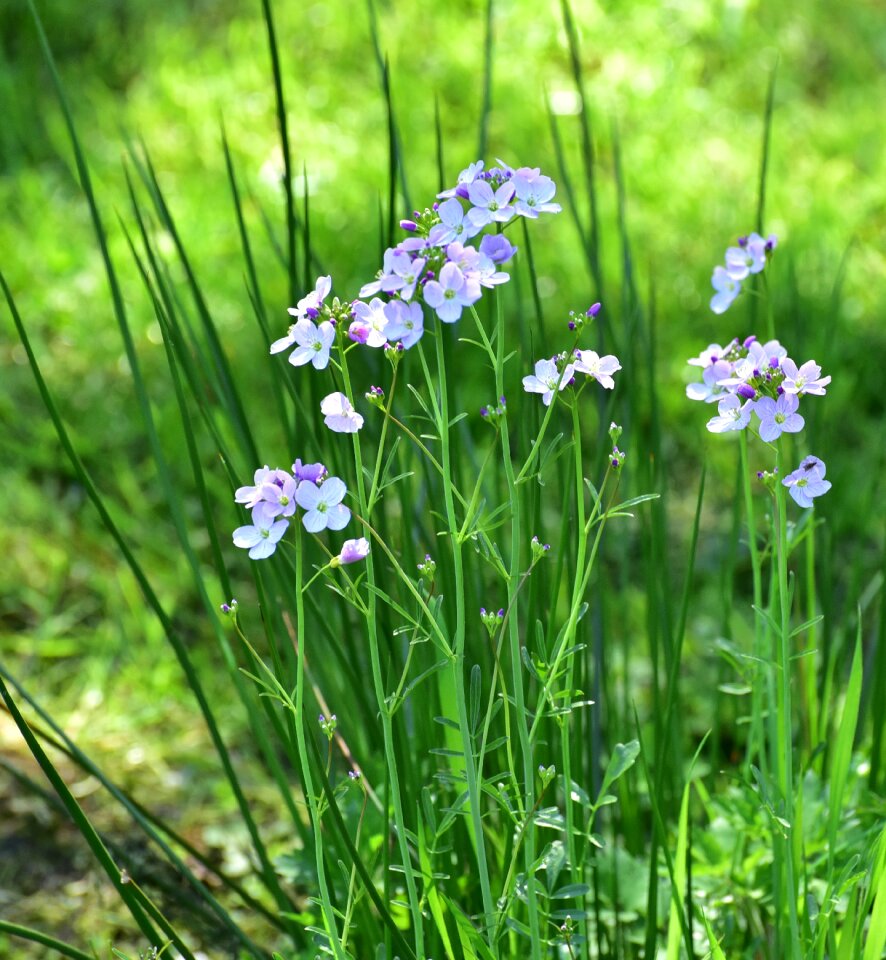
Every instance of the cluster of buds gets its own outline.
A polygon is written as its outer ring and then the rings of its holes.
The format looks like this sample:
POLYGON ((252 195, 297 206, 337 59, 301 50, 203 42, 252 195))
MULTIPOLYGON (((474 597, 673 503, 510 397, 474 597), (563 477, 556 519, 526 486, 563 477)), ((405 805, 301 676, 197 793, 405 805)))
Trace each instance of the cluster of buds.
POLYGON ((337 719, 335 714, 332 714, 328 719, 322 714, 320 714, 318 720, 321 731, 326 736, 328 740, 332 740, 337 727, 337 719))
POLYGON ((556 775, 556 769, 555 765, 550 765, 546 767, 544 765, 540 765, 538 769, 539 776, 542 782, 544 788, 546 788, 554 779, 556 775))
POLYGON ((530 544, 532 555, 533 563, 538 562, 551 549, 551 545, 542 543, 537 536, 533 536, 530 544))
POLYGON ((494 427, 497 427, 500 421, 506 414, 506 398, 500 395, 498 402, 495 406, 484 406, 480 408, 480 414, 483 419, 494 427))
POLYGON ((503 608, 496 611, 488 611, 484 608, 480 608, 480 615, 481 619, 489 634, 490 638, 494 636, 497 631, 504 621, 505 612, 503 608))
POLYGON ((436 563, 429 554, 426 554, 424 560, 416 565, 421 578, 429 582, 433 581, 436 569, 436 563))
POLYGON ((238 606, 238 602, 236 599, 232 599, 229 603, 221 603, 220 608, 221 612, 224 616, 229 617, 233 620, 236 620, 238 606))
POLYGON ((365 393, 365 397, 368 402, 379 409, 383 409, 383 403, 385 395, 383 388, 374 385, 365 393))
POLYGON ((570 331, 581 331, 585 324, 596 318, 601 309, 601 302, 596 302, 583 313, 577 313, 574 311, 569 311, 569 320, 567 326, 570 331))

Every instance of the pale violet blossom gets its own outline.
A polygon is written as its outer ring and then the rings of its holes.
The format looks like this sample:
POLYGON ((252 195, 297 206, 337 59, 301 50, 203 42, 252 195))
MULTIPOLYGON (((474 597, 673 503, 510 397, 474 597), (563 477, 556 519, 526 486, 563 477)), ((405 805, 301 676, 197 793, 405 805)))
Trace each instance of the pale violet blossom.
POLYGON ((287 475, 281 486, 273 482, 263 484, 262 490, 262 500, 268 511, 276 516, 289 517, 293 515, 296 507, 295 496, 297 485, 296 479, 292 476, 287 475))
POLYGON ((263 559, 272 555, 289 524, 288 520, 276 520, 273 506, 265 503, 259 503, 252 509, 252 524, 239 527, 233 531, 233 542, 235 546, 249 550, 249 558, 254 559, 263 559))
POLYGON ((398 300, 394 300, 385 305, 385 311, 388 321, 385 330, 390 343, 400 342, 405 349, 409 349, 420 340, 424 332, 423 323, 423 311, 421 305, 415 301, 407 303, 398 300))
POLYGON ((540 213, 557 213, 561 211, 561 206, 557 203, 550 202, 556 191, 556 185, 551 178, 539 174, 536 169, 534 177, 525 176, 520 170, 516 173, 512 181, 515 189, 516 199, 514 207, 517 214, 530 218, 537 218, 540 213))
POLYGON ((726 361, 718 360, 702 370, 702 382, 689 383, 686 388, 686 394, 689 399, 710 403, 719 400, 727 390, 720 382, 728 378, 732 366, 726 361))
POLYGON ((288 309, 288 313, 298 319, 310 315, 309 311, 318 312, 331 288, 331 276, 324 276, 317 279, 314 290, 310 292, 303 298, 299 300, 296 307, 288 309))
POLYGON ((235 491, 235 502, 242 504, 250 510, 263 500, 263 489, 266 484, 271 483, 281 486, 290 475, 284 471, 277 469, 272 470, 266 465, 254 472, 254 486, 242 486, 235 491))
POLYGON ((351 326, 355 331, 358 324, 361 328, 359 335, 351 335, 351 331, 349 331, 350 338, 374 348, 382 348, 388 340, 385 330, 388 321, 385 311, 385 302, 375 296, 368 304, 362 301, 355 301, 352 307, 355 319, 351 326))
POLYGON ((799 403, 797 396, 785 393, 779 396, 776 400, 769 397, 761 397, 755 404, 755 410, 760 420, 759 434, 761 439, 767 442, 771 442, 777 439, 783 432, 792 433, 800 432, 804 425, 804 419, 797 411, 799 403))
POLYGON ((824 479, 826 468, 825 463, 815 456, 808 456, 801 463, 799 468, 783 478, 782 483, 788 490, 791 496, 800 507, 808 508, 813 506, 813 499, 826 493, 832 486, 830 482, 824 479))
POLYGON ((712 298, 710 304, 711 309, 717 314, 721 314, 725 312, 739 294, 741 287, 740 281, 732 279, 722 265, 714 268, 711 284, 716 292, 712 298))
POLYGON ((330 351, 335 335, 335 327, 328 321, 323 321, 318 326, 306 317, 299 320, 291 326, 287 336, 276 341, 271 346, 270 351, 273 355, 297 343, 297 347, 288 358, 290 363, 298 367, 310 362, 316 370, 321 370, 328 366, 330 351))
POLYGON ((454 197, 460 188, 465 189, 479 177, 484 167, 484 162, 481 160, 473 163, 459 173, 457 181, 457 186, 451 189, 445 190, 437 195, 438 199, 442 199, 454 197))
POLYGON ((435 310, 441 321, 449 323, 457 321, 461 315, 463 308, 472 304, 480 298, 481 294, 479 283, 475 279, 467 278, 455 263, 446 263, 441 270, 439 280, 431 280, 424 285, 423 294, 425 302, 435 310))
POLYGON ((429 243, 434 246, 444 246, 456 240, 467 240, 479 233, 482 228, 482 224, 476 224, 467 218, 461 202, 455 198, 445 200, 439 207, 437 213, 440 218, 441 222, 432 227, 428 236, 429 243))
POLYGON ((690 365, 706 368, 721 360, 725 353, 731 348, 732 344, 724 348, 720 344, 712 343, 700 353, 698 357, 692 358, 687 361, 690 365))
POLYGON ((556 361, 552 359, 542 359, 536 362, 533 375, 527 375, 522 381, 525 392, 542 393, 543 404, 549 407, 556 391, 565 389, 569 384, 575 372, 575 367, 570 362, 561 373, 558 369, 556 361))
POLYGON ((795 362, 788 357, 781 361, 781 369, 785 377, 782 386, 785 393, 799 396, 807 394, 821 396, 826 394, 825 388, 831 381, 831 376, 821 378, 821 367, 811 360, 806 362, 798 369, 795 362))
POLYGON ((341 503, 347 492, 344 482, 339 477, 329 477, 320 487, 310 481, 302 481, 298 486, 296 494, 297 504, 305 511, 301 519, 307 532, 316 533, 324 529, 339 530, 344 528, 350 520, 351 511, 341 503))
POLYGON ((477 181, 470 185, 468 192, 470 201, 473 206, 467 215, 467 220, 477 228, 477 232, 489 223, 496 222, 505 223, 514 217, 515 209, 511 204, 515 191, 514 182, 507 182, 501 185, 495 192, 486 181, 477 181))
POLYGON ((617 358, 613 355, 608 355, 601 357, 593 350, 577 350, 575 354, 576 358, 574 365, 575 372, 583 373, 595 380, 606 389, 614 389, 614 384, 613 374, 622 368, 617 358))
POLYGON ((707 424, 707 428, 710 432, 719 433, 743 429, 748 425, 753 404, 750 400, 743 404, 740 398, 734 394, 730 394, 719 401, 718 408, 718 415, 710 419, 707 424))
POLYGON ((324 423, 331 431, 339 433, 356 433, 363 425, 364 419, 354 408, 344 393, 336 392, 325 397, 321 402, 321 412, 324 416, 324 423))
POLYGON ((753 233, 741 241, 739 246, 728 248, 725 255, 726 271, 734 280, 744 280, 748 275, 759 273, 764 269, 766 262, 766 242, 758 233, 753 233))
POLYGON ((339 565, 344 565, 362 561, 368 556, 370 549, 370 545, 367 539, 362 537, 357 539, 352 539, 345 541, 336 559, 339 565))

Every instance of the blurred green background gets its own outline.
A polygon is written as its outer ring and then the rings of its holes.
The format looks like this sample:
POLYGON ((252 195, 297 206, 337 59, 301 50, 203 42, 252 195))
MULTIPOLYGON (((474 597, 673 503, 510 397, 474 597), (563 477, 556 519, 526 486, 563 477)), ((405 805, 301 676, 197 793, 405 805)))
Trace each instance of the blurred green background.
MULTIPOLYGON (((710 272, 734 238, 754 228, 767 85, 777 68, 765 226, 781 242, 769 274, 779 333, 797 360, 814 357, 835 380, 810 423, 814 452, 827 461, 834 488, 825 505, 822 558, 829 615, 848 630, 857 602, 865 606, 870 635, 882 580, 884 434, 882 391, 886 304, 886 8, 879 2, 706 2, 699 0, 576 1, 574 11, 596 147, 607 317, 615 328, 623 321, 614 144, 618 131, 634 270, 646 306, 654 293, 658 338, 657 369, 675 552, 683 548, 682 525, 691 512, 699 463, 706 452, 713 465, 690 643, 709 639, 729 505, 735 489, 733 450, 704 431, 705 411, 685 401, 686 361, 708 343, 750 333, 753 302, 746 297, 721 319, 708 310, 710 272)), ((123 172, 128 141, 145 141, 246 397, 257 413, 263 399, 266 353, 249 305, 219 136, 223 120, 244 192, 265 297, 281 333, 287 325, 288 282, 263 223, 263 210, 278 236, 284 220, 274 96, 260 2, 119 0, 38 3, 85 146, 165 445, 172 457, 182 446, 160 335, 116 219, 132 224, 123 172)), ((199 772, 200 737, 180 696, 181 679, 133 582, 64 460, 4 305, 0 310, 0 496, 6 521, 0 531, 0 654, 82 739, 115 762, 121 778, 152 782, 162 796, 180 790, 180 758, 199 772)), ((25 2, 8 0, 0 10, 0 262, 82 455, 168 608, 189 631, 196 657, 213 661, 200 642, 204 631, 162 506, 103 272, 59 109, 25 2)), ((299 196, 310 199, 312 249, 340 293, 352 296, 380 263, 379 211, 387 201, 387 120, 367 5, 339 1, 278 3, 275 7, 299 196)), ((377 3, 378 43, 388 59, 411 204, 425 206, 438 189, 434 105, 439 105, 447 179, 478 156, 487 4, 461 0, 447 4, 377 3)), ((487 157, 540 167, 559 180, 548 113, 556 119, 573 183, 582 179, 579 109, 559 3, 513 0, 494 5, 494 63, 487 157)), ((566 215, 546 223, 534 242, 542 303, 552 331, 569 311, 597 300, 572 220, 566 215)), ((218 802, 213 780, 193 774, 191 800, 218 802)), ((0 725, 0 750, 12 750, 12 732, 0 725)), ((240 522, 233 504, 221 527, 240 522)), ((265 459, 285 463, 288 451, 273 451, 265 459)), ((225 680, 216 691, 224 719, 225 680)))

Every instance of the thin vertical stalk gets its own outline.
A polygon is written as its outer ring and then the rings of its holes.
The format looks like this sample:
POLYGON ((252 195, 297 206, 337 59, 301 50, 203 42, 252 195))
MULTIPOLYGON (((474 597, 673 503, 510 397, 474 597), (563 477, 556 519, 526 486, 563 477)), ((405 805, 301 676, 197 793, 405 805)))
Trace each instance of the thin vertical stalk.
MULTIPOLYGON (((786 496, 784 485, 776 481, 775 494, 777 525, 777 570, 779 618, 779 639, 777 668, 779 675, 777 702, 778 743, 773 744, 773 752, 782 751, 777 764, 780 789, 784 805, 784 816, 790 825, 788 835, 783 845, 785 874, 785 893, 788 907, 790 934, 790 956, 796 960, 801 957, 797 907, 796 869, 793 838, 798 827, 794 813, 792 710, 791 692, 790 619, 790 596, 787 565, 789 548, 787 536, 786 496)), ((782 475, 782 454, 779 448, 775 456, 778 475, 782 475)))
POLYGON ((339 934, 335 911, 330 898, 323 851, 322 821, 315 792, 306 740, 304 717, 304 699, 306 644, 306 637, 304 609, 303 546, 303 534, 300 522, 295 524, 295 566, 296 632, 298 649, 295 700, 295 728, 301 760, 304 790, 308 804, 313 828, 317 875, 323 914, 332 949, 337 960, 346 960, 339 934))
MULTIPOLYGON (((763 647, 765 640, 762 619, 759 612, 763 607, 762 572, 757 536, 757 528, 749 464, 747 431, 739 431, 740 439, 740 463, 747 521, 748 543, 752 574, 754 614, 754 663, 759 664, 764 661, 766 653, 763 647)), ((758 684, 754 683, 752 687, 752 708, 751 723, 746 754, 746 767, 748 772, 757 750, 760 763, 765 765, 765 751, 763 747, 762 715, 762 692, 758 684)))
MULTIPOLYGON (((523 765, 524 787, 523 806, 530 818, 535 805, 535 772, 532 747, 528 727, 524 692, 519 627, 519 616, 516 595, 519 587, 520 545, 523 534, 521 514, 521 498, 517 487, 511 455, 508 420, 505 416, 501 422, 502 444, 502 457, 512 511, 510 566, 507 587, 509 616, 508 633, 511 657, 515 711, 523 765)), ((502 296, 496 296, 497 313, 495 378, 497 397, 504 394, 505 325, 502 296)), ((531 876, 527 888, 527 902, 532 960, 541 960, 541 936, 539 927, 537 900, 531 876)), ((536 836, 532 824, 527 822, 523 841, 525 862, 528 868, 536 859, 536 836)))
POLYGON ((465 639, 465 587, 462 542, 456 517, 453 493, 451 448, 449 433, 449 415, 448 392, 443 341, 443 330, 439 329, 435 338, 440 400, 440 432, 442 473, 446 517, 452 549, 455 582, 456 618, 453 648, 455 655, 450 662, 456 694, 459 732, 464 754, 468 796, 471 810, 471 819, 484 914, 483 931, 491 929, 494 918, 494 902, 492 897, 483 831, 480 795, 474 758, 473 743, 467 712, 464 677, 465 639))
MULTIPOLYGON (((390 783, 389 788, 408 899, 414 930, 416 956, 421 959, 425 956, 423 919, 412 865, 407 831, 403 811, 402 796, 393 736, 392 717, 385 697, 379 646, 377 615, 377 584, 373 554, 371 552, 366 556, 367 610, 366 619, 373 684, 382 723, 386 767, 390 783)), ((359 432, 352 435, 358 500, 362 517, 369 523, 368 502, 359 432)), ((346 352, 342 350, 340 354, 344 392, 352 403, 354 396, 350 378, 346 352)))

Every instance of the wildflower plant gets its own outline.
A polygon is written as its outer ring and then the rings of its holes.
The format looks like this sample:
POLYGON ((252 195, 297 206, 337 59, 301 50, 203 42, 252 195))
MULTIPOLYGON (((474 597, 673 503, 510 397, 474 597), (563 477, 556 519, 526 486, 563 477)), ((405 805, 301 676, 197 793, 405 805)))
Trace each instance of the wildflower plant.
MULTIPOLYGON (((815 515, 829 509, 826 443, 807 443, 812 408, 827 404, 830 375, 776 340, 771 306, 767 334, 711 343, 693 359, 688 398, 703 404, 712 444, 737 444, 753 591, 753 638, 731 637, 731 595, 724 603, 724 649, 750 700, 730 789, 707 789, 729 760, 705 738, 687 755, 681 686, 704 488, 702 473, 682 596, 673 603, 672 535, 659 496, 633 490, 666 489, 655 392, 654 338, 634 285, 625 233, 623 297, 604 297, 592 143, 582 94, 583 149, 592 223, 584 224, 563 165, 562 188, 541 168, 477 160, 397 224, 398 133, 390 98, 391 200, 376 272, 349 290, 311 247, 308 204, 298 208, 271 4, 265 3, 284 162, 285 240, 280 246, 291 297, 269 302, 258 273, 235 166, 224 146, 251 306, 263 341, 251 360, 263 375, 261 392, 242 390, 149 158, 133 149, 131 251, 162 338, 183 434, 182 457, 172 457, 161 442, 82 149, 59 89, 156 471, 196 601, 207 611, 199 637, 156 589, 74 446, 1 274, 0 282, 52 421, 77 478, 124 557, 192 692, 248 844, 243 881, 116 785, 0 666, 0 693, 12 719, 153 954, 194 959, 220 951, 250 957, 564 959, 753 955, 771 960, 880 955, 886 939, 886 836, 873 843, 863 816, 844 817, 849 792, 861 790, 851 760, 862 688, 861 643, 857 642, 832 758, 822 763, 835 656, 821 697, 815 687, 815 515), (151 841, 213 924, 211 945, 199 944, 140 882, 140 870, 103 839, 51 760, 45 740, 107 790, 151 841), (561 200, 571 208, 599 302, 545 318, 532 247, 557 228, 561 200), (196 666, 194 646, 214 639, 232 700, 242 706, 241 750, 228 748, 215 701, 196 666), (183 270, 171 272, 156 248, 154 220, 172 241, 183 270), (193 474, 193 500, 181 503, 182 466, 193 474), (256 770, 271 784, 257 804, 253 793, 256 770), (788 574, 803 549, 807 570, 788 574), (698 861, 720 847, 720 865, 698 861), (633 597, 645 575, 646 598, 633 597)), ((729 248, 713 276, 715 314, 764 289, 777 242, 752 233, 729 248)), ((0 931, 81 958, 83 952, 0 918, 0 931)), ((568 3, 561 5, 575 72, 581 61, 568 3)))

